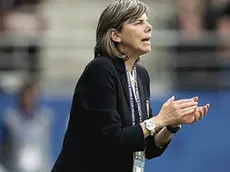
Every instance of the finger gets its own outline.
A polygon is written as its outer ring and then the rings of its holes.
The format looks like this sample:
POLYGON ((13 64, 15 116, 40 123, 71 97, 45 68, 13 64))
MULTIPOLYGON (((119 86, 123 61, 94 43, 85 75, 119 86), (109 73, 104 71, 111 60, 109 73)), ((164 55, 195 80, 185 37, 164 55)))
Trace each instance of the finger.
POLYGON ((194 113, 194 122, 196 122, 200 119, 199 118, 200 113, 194 113))
POLYGON ((175 103, 180 104, 188 102, 194 102, 194 100, 192 99, 182 99, 174 101, 175 103))
POLYGON ((211 105, 208 104, 204 106, 204 115, 202 116, 205 116, 208 112, 209 106, 211 105))
POLYGON ((199 99, 199 97, 197 96, 191 98, 193 99, 193 100, 197 102, 199 99))
POLYGON ((197 107, 196 109, 195 107, 195 112, 199 112, 199 107, 197 107))
POLYGON ((181 109, 193 106, 197 106, 199 104, 197 102, 191 101, 193 102, 189 102, 183 103, 179 105, 180 109, 181 109))
POLYGON ((194 113, 194 109, 190 109, 184 112, 183 111, 183 115, 193 114, 194 113))
POLYGON ((168 99, 165 103, 166 104, 168 104, 175 100, 175 96, 172 96, 172 97, 168 99))
POLYGON ((203 116, 207 114, 209 105, 207 103, 205 106, 201 107, 201 110, 203 114, 203 116))
POLYGON ((208 109, 205 105, 203 108, 203 115, 202 113, 203 116, 207 114, 208 110, 208 109))
POLYGON ((209 109, 205 106, 201 107, 199 107, 199 113, 201 118, 202 118, 207 114, 208 110, 209 109))
POLYGON ((194 116, 196 120, 196 121, 201 119, 202 117, 201 111, 200 108, 202 107, 196 107, 194 111, 194 116))
POLYGON ((197 106, 194 110, 193 114, 194 118, 194 122, 195 122, 201 119, 202 117, 200 112, 200 108, 198 107, 197 106))
POLYGON ((198 111, 197 111, 194 113, 196 118, 196 122, 197 121, 203 118, 203 112, 204 111, 200 110, 198 111))
POLYGON ((196 106, 192 106, 190 107, 186 107, 188 108, 181 109, 181 113, 183 114, 187 114, 194 113, 196 108, 198 107, 196 106))
POLYGON ((210 104, 207 104, 206 106, 207 110, 206 108, 206 114, 205 114, 206 116, 210 107, 210 104))

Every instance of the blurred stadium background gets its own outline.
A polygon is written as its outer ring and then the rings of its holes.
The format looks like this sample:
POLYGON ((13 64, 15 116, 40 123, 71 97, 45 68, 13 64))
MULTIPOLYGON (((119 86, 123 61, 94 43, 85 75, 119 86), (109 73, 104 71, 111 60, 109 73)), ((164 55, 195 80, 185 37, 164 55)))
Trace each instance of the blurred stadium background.
MULTIPOLYGON (((63 137, 66 127, 74 87, 86 64, 93 59, 93 49, 95 41, 95 30, 98 18, 104 7, 111 1, 109 0, 0 0, 0 29, 1 33, 0 48, 0 172, 48 172, 60 151, 63 137), (17 108, 18 92, 23 85, 32 78, 38 88, 39 101, 38 106, 46 107, 40 111, 43 118, 20 123, 16 122, 14 115, 20 113, 17 108), (7 155, 16 155, 18 149, 27 153, 20 152, 18 157, 11 156, 20 167, 19 171, 10 168, 13 161, 7 155), (43 168, 38 164, 42 162, 39 157, 49 163, 43 168), (32 150, 34 139, 39 146, 32 150), (35 154, 39 151, 43 153, 37 155, 35 154), (9 136, 10 130, 14 133, 9 136)), ((159 158, 146 162, 146 172, 165 172, 169 171, 176 172, 230 172, 230 139, 229 135, 230 127, 230 6, 230 0, 142 0, 150 6, 151 12, 149 18, 153 26, 152 39, 153 51, 142 58, 141 62, 149 71, 151 79, 151 102, 155 115, 159 110, 162 104, 168 97, 175 95, 177 99, 199 96, 201 104, 210 103, 211 107, 209 113, 205 119, 194 125, 184 127, 175 137, 165 153, 159 158)))

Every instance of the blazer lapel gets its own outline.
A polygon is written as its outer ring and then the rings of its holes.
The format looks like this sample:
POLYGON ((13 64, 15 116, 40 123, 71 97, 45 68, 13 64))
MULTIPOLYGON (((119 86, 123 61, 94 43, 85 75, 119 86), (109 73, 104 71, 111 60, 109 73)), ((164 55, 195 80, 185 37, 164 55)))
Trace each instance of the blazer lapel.
POLYGON ((126 70, 124 61, 121 59, 115 58, 117 59, 113 59, 114 63, 118 73, 119 79, 120 79, 124 94, 127 101, 129 108, 130 106, 130 100, 129 96, 128 83, 126 74, 126 70))
POLYGON ((119 75, 122 87, 127 101, 127 102, 130 107, 130 98, 129 94, 128 85, 126 73, 123 73, 119 75))

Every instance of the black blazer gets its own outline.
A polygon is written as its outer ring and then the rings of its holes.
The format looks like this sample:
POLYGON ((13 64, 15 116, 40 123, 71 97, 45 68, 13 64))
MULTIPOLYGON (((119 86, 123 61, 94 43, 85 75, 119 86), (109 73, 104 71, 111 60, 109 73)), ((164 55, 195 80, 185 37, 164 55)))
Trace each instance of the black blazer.
MULTIPOLYGON (((136 107, 136 114, 137 124, 132 127, 132 118, 130 110, 128 87, 124 61, 120 59, 114 59, 107 57, 97 57, 88 64, 85 69, 76 86, 73 98, 69 122, 61 152, 51 172, 132 172, 133 156, 133 152, 145 150, 147 160, 162 155, 168 144, 161 148, 156 147, 153 137, 144 138, 141 126, 139 124, 136 107)), ((137 71, 139 88, 143 114, 143 120, 148 118, 146 110, 146 100, 149 100, 150 96, 150 81, 149 76, 145 68, 137 64, 137 71)), ((150 118, 152 115, 150 107, 150 118)))

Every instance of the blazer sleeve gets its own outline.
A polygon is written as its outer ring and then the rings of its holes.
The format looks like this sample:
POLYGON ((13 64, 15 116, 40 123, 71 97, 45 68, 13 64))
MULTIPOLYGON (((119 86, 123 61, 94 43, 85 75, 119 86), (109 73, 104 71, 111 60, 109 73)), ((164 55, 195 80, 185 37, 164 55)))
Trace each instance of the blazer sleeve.
MULTIPOLYGON (((146 159, 151 159, 153 158, 158 157, 163 154, 164 150, 165 151, 169 144, 171 140, 162 147, 158 147, 155 142, 155 134, 154 136, 150 136, 146 138, 146 148, 145 153, 146 159)), ((148 72, 144 69, 145 73, 145 81, 147 84, 147 93, 150 100, 150 80, 148 72)), ((149 109, 149 117, 150 119, 153 115, 151 106, 149 105, 150 106, 149 109)))
POLYGON ((131 152, 140 151, 144 151, 145 147, 145 140, 142 129, 140 125, 136 125, 125 128, 121 128, 121 119, 117 110, 116 104, 119 95, 118 80, 115 74, 116 70, 114 66, 105 60, 98 60, 89 65, 85 71, 80 79, 75 91, 73 103, 73 114, 77 114, 77 118, 76 121, 78 121, 77 125, 82 132, 86 137, 90 137, 96 145, 104 146, 110 149, 117 150, 127 151, 131 152))
MULTIPOLYGON (((162 147, 158 147, 155 142, 155 135, 151 136, 148 136, 146 139, 146 146, 145 155, 146 159, 150 159, 161 156, 164 152, 168 146, 171 140, 171 139, 167 142, 169 143, 164 144, 162 147)), ((152 115, 152 110, 150 110, 150 111, 152 115)))

